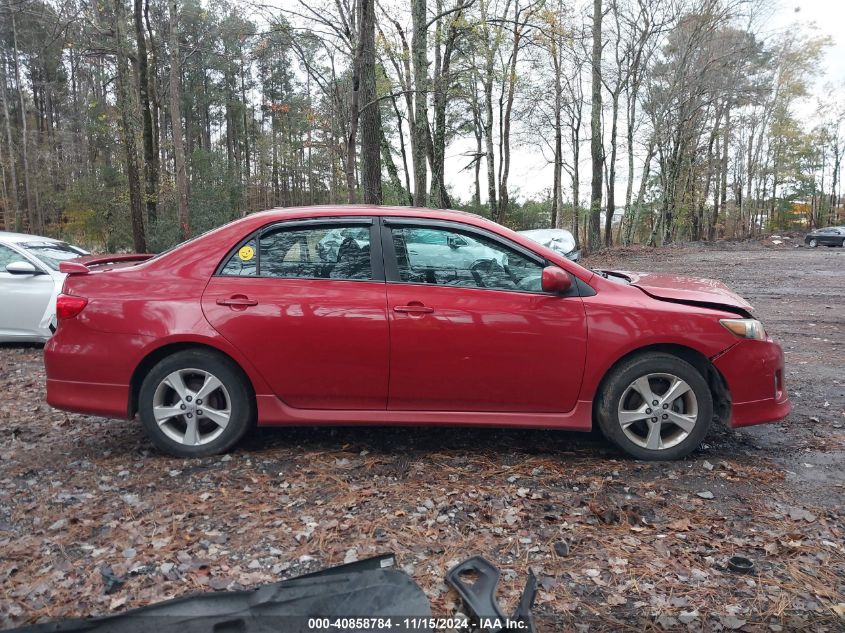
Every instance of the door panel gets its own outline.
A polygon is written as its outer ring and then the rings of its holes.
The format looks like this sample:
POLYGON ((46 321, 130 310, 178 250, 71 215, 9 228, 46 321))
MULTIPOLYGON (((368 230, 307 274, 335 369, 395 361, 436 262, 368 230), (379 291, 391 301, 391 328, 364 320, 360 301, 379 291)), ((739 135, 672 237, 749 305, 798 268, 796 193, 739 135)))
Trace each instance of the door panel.
POLYGON ((281 399, 290 406, 304 408, 349 409, 385 409, 388 377, 388 327, 386 317, 385 286, 383 282, 226 277, 213 277, 203 294, 203 310, 212 326, 246 355, 281 399), (258 302, 254 305, 219 305, 233 298, 258 302))
POLYGON ((530 412, 568 412, 575 406, 581 383, 586 351, 586 316, 580 297, 545 294, 539 288, 544 261, 535 255, 509 247, 492 236, 457 227, 429 224, 425 234, 430 244, 438 241, 431 233, 441 232, 436 255, 419 251, 420 230, 393 221, 383 234, 391 341, 389 409, 404 410, 530 412))
POLYGON ((586 326, 584 309, 580 298, 453 287, 388 284, 388 300, 391 329, 391 376, 388 408, 410 410, 565 412, 574 407, 580 387, 586 351, 586 326), (434 311, 426 313, 395 312, 395 308, 417 303, 434 311))
POLYGON ((342 222, 323 221, 281 223, 245 240, 230 256, 206 287, 201 304, 209 323, 248 357, 279 397, 291 407, 322 409, 386 409, 389 361, 389 338, 380 239, 370 248, 372 233, 379 234, 371 219, 346 219, 342 222))
POLYGON ((0 303, 0 333, 7 336, 38 336, 44 334, 41 325, 55 288, 55 281, 49 274, 33 275, 14 275, 5 271, 6 264, 21 261, 31 263, 28 259, 5 246, 0 245, 0 295, 3 299, 0 303))

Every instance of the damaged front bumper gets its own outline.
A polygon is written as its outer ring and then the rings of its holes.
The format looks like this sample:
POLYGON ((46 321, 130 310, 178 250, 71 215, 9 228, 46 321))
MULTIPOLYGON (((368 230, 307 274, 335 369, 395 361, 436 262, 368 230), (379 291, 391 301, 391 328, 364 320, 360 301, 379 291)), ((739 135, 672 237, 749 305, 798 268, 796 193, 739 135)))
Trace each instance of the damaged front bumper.
POLYGON ((744 340, 734 345, 711 360, 724 378, 731 396, 732 406, 729 425, 735 428, 778 421, 786 417, 792 409, 785 385, 784 355, 780 345, 769 339, 765 341, 751 340, 744 340))

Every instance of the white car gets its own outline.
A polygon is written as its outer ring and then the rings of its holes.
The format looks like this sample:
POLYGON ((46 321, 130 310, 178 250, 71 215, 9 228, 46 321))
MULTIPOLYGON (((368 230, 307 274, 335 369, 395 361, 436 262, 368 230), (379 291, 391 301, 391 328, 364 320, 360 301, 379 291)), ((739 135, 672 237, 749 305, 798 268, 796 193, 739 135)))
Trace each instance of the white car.
POLYGON ((581 258, 581 251, 576 249, 576 242, 574 237, 570 231, 563 229, 535 229, 519 231, 519 233, 548 248, 566 257, 572 261, 578 262, 581 258))
POLYGON ((16 233, 0 232, 0 342, 43 342, 49 339, 55 329, 56 322, 55 311, 56 298, 62 287, 66 275, 58 270, 61 261, 88 255, 87 251, 55 239, 16 233))

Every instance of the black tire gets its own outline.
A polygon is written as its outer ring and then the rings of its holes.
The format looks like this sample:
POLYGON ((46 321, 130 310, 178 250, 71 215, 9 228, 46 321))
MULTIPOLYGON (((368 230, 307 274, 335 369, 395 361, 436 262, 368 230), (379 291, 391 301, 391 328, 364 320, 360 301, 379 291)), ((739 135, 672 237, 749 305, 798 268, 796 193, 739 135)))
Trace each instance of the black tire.
MULTIPOLYGON (((598 423, 605 437, 629 455, 637 459, 652 461, 675 460, 684 457, 696 449, 706 436, 712 423, 713 411, 712 395, 706 380, 696 368, 677 356, 660 352, 648 352, 633 357, 616 366, 606 378, 597 397, 595 412, 598 423), (631 391, 634 382, 643 377, 657 374, 679 378, 689 386, 691 395, 684 396, 684 400, 675 405, 670 402, 669 408, 688 406, 683 402, 693 403, 693 395, 697 414, 695 422, 685 438, 673 445, 671 444, 682 437, 684 430, 670 422, 660 422, 666 427, 656 427, 666 432, 674 432, 675 436, 667 435, 667 448, 650 449, 633 441, 623 429, 619 419, 620 404, 626 409, 632 398, 639 398, 639 391, 631 391), (621 402, 624 396, 626 403, 621 402)), ((659 420, 657 414, 665 418, 663 409, 656 409, 655 418, 645 419, 630 425, 630 433, 636 437, 639 429, 646 435, 651 425, 648 420, 659 420)), ((656 389, 661 386, 661 381, 668 385, 669 379, 651 377, 648 385, 654 384, 656 389)), ((634 406, 650 406, 634 400, 634 406)), ((664 413, 672 416, 672 409, 664 413)))
POLYGON ((815 248, 818 246, 818 242, 819 241, 814 238, 810 238, 807 243, 810 248, 815 248))
MULTIPOLYGON (((138 408, 141 421, 147 435, 161 451, 179 457, 201 457, 223 453, 235 446, 249 429, 254 426, 256 418, 255 398, 248 380, 239 367, 222 354, 200 349, 180 351, 165 358, 155 365, 145 377, 140 389, 138 408), (228 422, 217 435, 219 425, 202 416, 202 409, 193 409, 196 415, 195 426, 204 425, 209 429, 217 428, 207 434, 209 441, 195 445, 190 445, 174 440, 167 432, 178 434, 179 426, 188 422, 184 415, 174 415, 161 425, 157 422, 154 412, 154 405, 160 385, 162 390, 171 389, 165 379, 178 371, 186 380, 186 385, 196 376, 202 376, 192 370, 204 372, 216 378, 221 384, 221 388, 208 396, 209 401, 213 398, 224 404, 228 417, 228 422)), ((200 400, 194 400, 194 406, 207 406, 206 415, 212 408, 210 402, 204 403, 200 400)), ((175 390, 171 390, 171 398, 183 401, 176 397, 175 390)), ((201 437, 201 432, 197 431, 195 437, 201 437)))

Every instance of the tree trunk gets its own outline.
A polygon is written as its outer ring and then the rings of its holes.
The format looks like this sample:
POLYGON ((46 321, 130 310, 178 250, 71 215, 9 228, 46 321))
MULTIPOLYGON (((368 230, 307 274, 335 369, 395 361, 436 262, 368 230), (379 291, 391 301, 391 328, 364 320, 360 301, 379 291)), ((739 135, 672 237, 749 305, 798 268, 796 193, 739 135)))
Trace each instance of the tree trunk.
POLYGON ((637 196, 634 206, 631 223, 627 231, 627 236, 625 243, 629 245, 632 241, 639 224, 644 197, 645 197, 652 159, 654 154, 654 139, 652 138, 649 143, 644 162, 642 174, 637 196))
POLYGON ((359 117, 360 93, 360 64, 353 58, 349 111, 349 124, 346 141, 346 161, 345 170, 347 193, 347 204, 353 204, 356 200, 356 158, 359 117))
POLYGON ((730 140, 730 103, 726 107, 724 132, 722 142, 721 177, 720 193, 721 197, 721 201, 720 205, 723 213, 725 213, 727 201, 727 187, 728 165, 728 155, 730 140))
POLYGON ((9 154, 9 160, 11 187, 11 198, 9 201, 13 213, 11 218, 7 208, 4 214, 5 224, 6 231, 20 231, 22 228, 22 217, 20 213, 18 194, 18 186, 16 170, 16 165, 8 105, 6 86, 6 65, 5 54, 0 59, 0 98, 3 106, 4 124, 6 134, 7 150, 9 154))
POLYGON ((405 194, 407 197, 409 206, 413 206, 414 203, 410 180, 410 175, 408 166, 406 149, 402 121, 403 118, 397 104, 395 96, 391 96, 391 100, 397 120, 397 134, 399 138, 400 146, 400 153, 402 160, 405 183, 405 194))
MULTIPOLYGON (((437 206, 441 208, 451 208, 451 203, 445 184, 446 109, 448 93, 451 82, 451 68, 452 58, 458 36, 456 21, 460 19, 463 12, 460 7, 450 20, 442 56, 434 80, 434 129, 432 146, 432 171, 431 196, 437 206)), ((442 2, 438 1, 438 12, 442 12, 442 2)))
POLYGON ((187 194, 187 184, 186 163, 183 136, 181 106, 181 81, 177 0, 172 0, 168 3, 170 23, 169 37, 170 51, 170 75, 169 79, 170 93, 171 125, 173 138, 175 179, 178 202, 177 218, 182 239, 188 239, 191 233, 187 194))
POLYGON ((617 132, 619 101, 619 94, 617 92, 612 94, 612 117, 610 137, 611 150, 608 168, 607 187, 607 199, 604 235, 604 245, 611 248, 613 242, 612 235, 612 222, 615 211, 615 187, 616 167, 617 145, 617 132))
POLYGON ((513 42, 507 79, 507 94, 504 112, 502 116, 502 133, 501 140, 503 148, 502 153, 502 160, 500 166, 501 173, 499 187, 499 205, 497 222, 505 223, 509 205, 508 182, 511 156, 510 147, 510 138, 511 122, 515 92, 517 60, 522 33, 522 25, 519 21, 518 3, 514 13, 513 42))
POLYGON ((30 229, 35 232, 43 233, 43 226, 33 201, 32 190, 30 185, 28 147, 28 126, 25 103, 20 75, 19 59, 15 13, 10 0, 7 0, 12 34, 13 48, 13 63, 16 87, 18 96, 21 120, 21 140, 20 147, 23 170, 25 197, 30 229))
POLYGON ((562 119, 563 97, 561 48, 557 33, 552 33, 550 51, 553 65, 555 86, 554 111, 554 157, 552 203, 550 222, 550 228, 560 228, 562 215, 561 209, 562 201, 562 171, 563 163, 562 140, 562 119))
POLYGON ((116 59, 117 73, 117 103, 121 116, 121 128, 125 153, 126 167, 129 189, 130 220, 132 229, 133 245, 136 252, 146 252, 147 248, 145 235, 140 176, 134 119, 134 106, 131 92, 125 29, 125 8, 123 0, 114 0, 115 16, 116 59))
POLYGON ((600 245, 600 220, 602 196, 602 184, 603 150, 601 134, 602 86, 601 62, 602 50, 601 32, 602 28, 602 0, 593 0, 593 21, 591 69, 592 81, 591 118, 591 164, 592 168, 590 218, 589 233, 589 250, 596 250, 600 245))
POLYGON ((427 11, 426 0, 411 0, 412 26, 413 30, 411 46, 412 52, 415 90, 413 135, 414 206, 419 207, 427 206, 427 161, 429 148, 428 143, 428 121, 427 108, 428 90, 427 45, 427 11))
POLYGON ((143 0, 134 0, 134 19, 138 61, 138 79, 141 111, 143 120, 143 130, 145 190, 145 198, 147 214, 147 220, 151 225, 155 224, 157 215, 158 179, 158 164, 153 133, 153 122, 150 102, 149 89, 150 83, 146 42, 144 31, 143 12, 143 0))
POLYGON ((359 44, 361 109, 361 164, 363 200, 366 204, 382 204, 383 198, 381 174, 381 141, 383 134, 376 82, 375 43, 375 9, 374 0, 360 0, 360 27, 359 44))
POLYGON ((484 100, 484 106, 485 110, 483 120, 485 142, 488 188, 488 205, 491 219, 496 219, 498 215, 498 207, 495 168, 495 156, 493 138, 493 92, 494 64, 495 58, 493 37, 488 26, 487 17, 488 6, 485 2, 481 7, 483 26, 482 38, 484 42, 485 52, 485 64, 483 80, 484 100))

